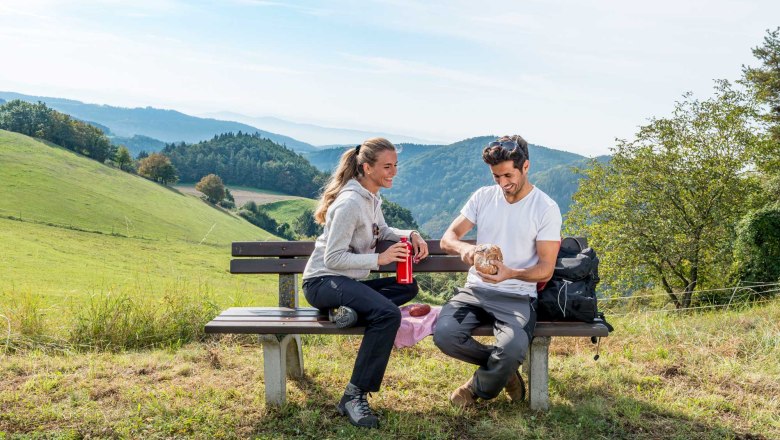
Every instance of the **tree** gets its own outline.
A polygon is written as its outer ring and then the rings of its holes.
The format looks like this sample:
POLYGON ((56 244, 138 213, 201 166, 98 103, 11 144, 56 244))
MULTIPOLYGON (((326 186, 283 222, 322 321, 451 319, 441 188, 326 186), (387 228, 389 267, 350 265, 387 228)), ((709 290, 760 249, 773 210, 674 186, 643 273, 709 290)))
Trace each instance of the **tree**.
POLYGON ((741 281, 758 282, 771 282, 780 281, 780 27, 772 31, 767 31, 763 45, 752 49, 753 54, 762 64, 758 67, 743 67, 743 78, 741 82, 749 87, 756 100, 763 105, 762 119, 768 126, 770 137, 759 150, 757 168, 760 173, 763 192, 756 202, 761 208, 751 211, 742 219, 737 230, 736 251, 736 275, 741 281))
POLYGON ((124 171, 132 171, 133 167, 133 161, 130 153, 128 149, 124 146, 120 146, 117 150, 114 159, 115 162, 120 169, 124 171))
POLYGON ((386 223, 391 226, 400 229, 407 229, 420 230, 419 226, 414 219, 411 211, 394 202, 388 200, 382 196, 383 201, 382 204, 382 210, 386 223))
POLYGON ((301 237, 318 237, 323 231, 323 227, 314 221, 314 213, 313 209, 307 209, 293 221, 293 232, 301 237))
POLYGON ((195 189, 204 194, 211 203, 216 204, 225 198, 226 193, 226 189, 222 180, 220 177, 214 174, 209 174, 205 176, 196 184, 195 189))
POLYGON ((569 233, 588 235, 592 244, 600 253, 602 278, 613 291, 660 285, 677 308, 690 307, 694 291, 720 285, 731 267, 736 223, 751 208, 745 201, 758 190, 757 179, 751 174, 756 150, 762 139, 752 123, 755 111, 744 93, 733 90, 728 82, 718 81, 714 98, 703 101, 695 100, 688 93, 676 106, 671 117, 654 119, 640 129, 634 141, 619 140, 611 160, 603 165, 594 161, 590 169, 586 169, 567 221, 569 233))
POLYGON ((780 203, 774 204, 752 212, 745 216, 740 223, 737 232, 736 248, 737 262, 737 274, 740 280, 751 282, 766 283, 772 283, 780 281, 780 203))
POLYGON ((763 63, 761 67, 751 67, 743 66, 743 82, 751 88, 759 102, 766 104, 769 108, 766 116, 768 121, 771 125, 770 132, 775 143, 780 144, 780 27, 772 31, 768 30, 762 46, 757 47, 752 50, 755 57, 763 63))
POLYGON ((48 108, 42 101, 34 104, 18 100, 14 100, 0 106, 0 128, 43 139, 61 146, 67 149, 92 158, 97 161, 103 163, 108 159, 114 157, 115 152, 113 146, 102 130, 92 125, 74 119, 67 115, 48 108))
POLYGON ((171 163, 167 156, 160 153, 154 153, 139 161, 138 174, 149 179, 166 185, 174 183, 178 180, 177 172, 175 168, 171 163))

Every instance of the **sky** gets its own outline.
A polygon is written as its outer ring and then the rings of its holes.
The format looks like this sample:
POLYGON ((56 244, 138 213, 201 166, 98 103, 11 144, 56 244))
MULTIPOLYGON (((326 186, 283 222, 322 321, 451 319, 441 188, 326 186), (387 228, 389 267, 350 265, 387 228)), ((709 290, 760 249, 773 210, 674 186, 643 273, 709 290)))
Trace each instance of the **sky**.
POLYGON ((445 143, 482 135, 520 134, 531 143, 591 156, 608 153, 616 138, 629 139, 651 118, 667 116, 686 91, 703 100, 711 95, 715 79, 738 80, 743 65, 758 65, 750 49, 760 45, 767 30, 780 26, 780 1, 668 1, 439 1, 341 1, 224 0, 215 1, 151 0, 0 0, 0 90, 118 106, 174 109, 192 115, 228 111, 255 117, 269 116, 325 126, 396 133, 445 143))

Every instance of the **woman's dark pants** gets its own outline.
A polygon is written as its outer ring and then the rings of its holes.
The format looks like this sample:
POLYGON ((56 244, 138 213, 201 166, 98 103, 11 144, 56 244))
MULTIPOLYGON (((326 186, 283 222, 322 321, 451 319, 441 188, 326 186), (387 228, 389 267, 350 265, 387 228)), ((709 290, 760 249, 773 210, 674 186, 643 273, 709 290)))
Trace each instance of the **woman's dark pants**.
POLYGON ((401 321, 401 314, 398 307, 414 298, 418 292, 416 280, 411 284, 404 285, 398 284, 394 278, 383 278, 363 281, 359 281, 343 276, 324 276, 305 280, 303 284, 304 295, 311 305, 320 309, 329 309, 341 306, 348 306, 358 313, 357 326, 366 326, 362 342, 356 358, 350 382, 364 391, 374 392, 379 390, 389 359, 395 337, 401 321))

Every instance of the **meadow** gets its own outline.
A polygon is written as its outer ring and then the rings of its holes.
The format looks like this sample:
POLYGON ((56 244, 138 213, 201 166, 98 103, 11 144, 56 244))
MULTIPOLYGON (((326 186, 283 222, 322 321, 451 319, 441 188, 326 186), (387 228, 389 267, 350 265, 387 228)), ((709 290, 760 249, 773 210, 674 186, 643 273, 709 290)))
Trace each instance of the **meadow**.
MULTIPOLYGON (((227 211, 213 208, 197 198, 133 175, 111 168, 52 145, 25 136, 0 130, 0 185, 10 189, 0 198, 0 316, 7 319, 12 337, 7 347, 26 347, 44 343, 57 348, 85 343, 77 337, 79 326, 107 326, 96 321, 109 319, 94 312, 111 304, 122 305, 126 316, 131 309, 140 321, 146 322, 146 333, 160 332, 167 307, 170 315, 178 311, 186 316, 191 303, 200 308, 199 315, 226 306, 270 301, 276 277, 234 277, 229 274, 230 243, 238 240, 268 240, 275 237, 227 211)), ((161 343, 159 338, 145 333, 140 327, 133 347, 161 343)), ((186 335, 199 334, 201 320, 190 323, 186 335)), ((166 344, 180 339, 172 335, 166 344)))
POLYGON ((530 411, 526 404, 512 404, 503 396, 465 411, 453 408, 446 399, 452 389, 467 379, 473 368, 443 356, 428 338, 416 346, 394 351, 382 390, 369 398, 382 415, 383 423, 379 430, 368 431, 352 427, 333 407, 345 383, 359 341, 359 337, 304 336, 306 378, 288 382, 288 403, 282 408, 266 407, 263 396, 262 352, 258 345, 247 338, 219 337, 168 349, 48 354, 38 350, 4 354, 0 366, 0 430, 2 438, 324 438, 497 439, 533 438, 578 439, 768 439, 780 437, 780 303, 766 305, 729 311, 688 314, 637 314, 613 319, 616 331, 602 342, 599 361, 593 361, 595 347, 586 339, 555 338, 550 348, 551 408, 547 413, 530 411))

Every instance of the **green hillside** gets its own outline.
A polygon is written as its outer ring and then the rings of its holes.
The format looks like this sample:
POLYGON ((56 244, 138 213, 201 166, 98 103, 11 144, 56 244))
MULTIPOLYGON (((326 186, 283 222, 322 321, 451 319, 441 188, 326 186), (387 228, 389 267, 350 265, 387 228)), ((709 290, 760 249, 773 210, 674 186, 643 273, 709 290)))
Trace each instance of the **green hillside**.
MULTIPOLYGON (((481 152, 485 145, 497 137, 483 136, 463 140, 449 145, 399 144, 399 172, 392 189, 381 191, 387 198, 409 209, 424 231, 433 237, 440 237, 472 192, 481 186, 493 184, 489 171, 481 159, 481 152)), ((531 182, 538 186, 556 201, 564 214, 568 211, 572 196, 577 188, 579 177, 573 172, 571 167, 585 164, 586 159, 581 155, 530 144, 529 149, 531 160, 531 182)), ((331 172, 337 164, 344 147, 307 152, 302 155, 321 171, 331 172)))
POLYGON ((14 334, 63 338, 72 333, 75 323, 91 322, 94 316, 84 316, 86 305, 115 298, 135 303, 135 310, 152 313, 167 301, 182 301, 195 307, 261 304, 275 304, 276 276, 242 277, 229 275, 230 241, 274 239, 272 235, 235 216, 215 209, 196 198, 106 166, 68 151, 19 134, 0 130, 0 185, 6 189, 0 203, 0 315, 8 317, 14 334))
MULTIPOLYGON (((393 188, 382 192, 387 198, 411 210, 416 220, 425 232, 434 237, 439 237, 459 211, 472 192, 482 186, 493 184, 489 170, 480 157, 485 145, 496 136, 484 136, 464 140, 447 146, 430 147, 423 152, 412 156, 408 161, 399 165, 399 173, 395 180, 393 188)), ((531 167, 530 182, 535 183, 535 174, 553 168, 578 163, 584 158, 576 154, 547 148, 535 145, 529 145, 531 167)), ((547 188, 543 184, 550 180, 540 182, 539 187, 556 200, 565 213, 570 202, 572 187, 576 189, 576 176, 566 167, 561 167, 561 178, 569 184, 547 188), (565 189, 564 192, 551 191, 557 188, 565 189)))
MULTIPOLYGON (((320 150, 310 151, 301 153, 309 162, 321 171, 327 173, 331 173, 335 168, 338 163, 340 157, 348 147, 346 146, 329 146, 328 148, 322 146, 320 150)), ((402 143, 403 144, 395 144, 399 152, 398 156, 400 168, 409 162, 415 157, 428 151, 443 146, 439 145, 426 145, 402 143)))
POLYGON ((271 305, 276 302, 276 277, 240 277, 229 274, 230 249, 228 245, 199 245, 176 240, 130 238, 86 232, 10 219, 0 218, 0 246, 4 250, 0 254, 0 314, 14 314, 14 308, 21 302, 20 298, 31 295, 43 304, 41 320, 56 335, 58 326, 69 323, 80 307, 95 295, 122 295, 149 300, 160 300, 166 295, 180 296, 209 295, 211 300, 223 306, 238 304, 258 304, 271 305))
POLYGON ((23 135, 0 130, 0 184, 6 191, 0 201, 0 216, 20 218, 37 222, 68 226, 76 229, 152 239, 180 240, 197 243, 224 244, 239 240, 270 239, 271 235, 236 216, 216 210, 197 199, 139 177, 103 165, 56 146, 48 145, 23 135))
POLYGON ((296 199, 294 200, 285 200, 262 205, 262 210, 279 223, 286 223, 292 225, 295 219, 308 209, 314 210, 318 202, 316 200, 308 199, 296 199))

